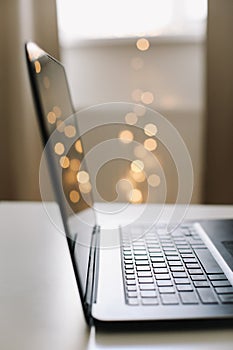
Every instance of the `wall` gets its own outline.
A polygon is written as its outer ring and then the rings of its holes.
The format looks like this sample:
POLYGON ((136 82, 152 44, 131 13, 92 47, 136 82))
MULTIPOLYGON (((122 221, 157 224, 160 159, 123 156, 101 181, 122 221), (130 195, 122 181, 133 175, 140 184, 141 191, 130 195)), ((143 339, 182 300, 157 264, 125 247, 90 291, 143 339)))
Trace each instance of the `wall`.
MULTIPOLYGON (((157 38, 152 41, 149 50, 142 52, 136 48, 135 40, 97 41, 86 44, 82 43, 71 47, 63 47, 61 53, 63 61, 66 67, 74 102, 77 109, 104 102, 119 101, 133 102, 131 94, 137 88, 153 92, 155 99, 149 107, 156 109, 170 121, 178 130, 184 139, 189 150, 193 164, 195 179, 192 203, 199 203, 202 199, 202 191, 203 153, 204 149, 203 140, 204 110, 205 92, 204 88, 205 84, 205 44, 202 40, 193 38, 163 39, 157 38), (132 67, 132 60, 136 57, 143 60, 143 67, 137 70, 132 67)), ((172 195, 168 201, 175 201, 172 195)))
POLYGON ((232 40, 233 24, 233 0, 227 0, 219 1, 217 0, 211 0, 209 3, 209 15, 207 35, 207 105, 208 111, 207 126, 207 145, 205 173, 205 188, 204 199, 206 203, 233 204, 233 188, 232 184, 233 174, 233 164, 232 160, 233 142, 233 44, 232 40))

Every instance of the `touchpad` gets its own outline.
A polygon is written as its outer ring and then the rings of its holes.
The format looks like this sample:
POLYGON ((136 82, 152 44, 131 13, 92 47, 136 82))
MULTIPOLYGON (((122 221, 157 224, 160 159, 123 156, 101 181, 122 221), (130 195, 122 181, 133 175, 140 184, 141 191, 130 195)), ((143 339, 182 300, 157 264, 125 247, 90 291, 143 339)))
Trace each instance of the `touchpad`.
POLYGON ((229 219, 224 219, 226 220, 209 220, 201 222, 200 223, 202 227, 220 254, 227 264, 231 269, 233 272, 233 220, 229 219))

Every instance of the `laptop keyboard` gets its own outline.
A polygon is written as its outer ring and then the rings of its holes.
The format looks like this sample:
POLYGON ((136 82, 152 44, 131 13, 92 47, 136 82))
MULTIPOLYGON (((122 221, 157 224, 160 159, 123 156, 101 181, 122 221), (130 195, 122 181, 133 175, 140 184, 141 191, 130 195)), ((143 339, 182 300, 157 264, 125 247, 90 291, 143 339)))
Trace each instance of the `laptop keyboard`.
POLYGON ((122 257, 122 264, 123 276, 125 287, 125 295, 126 303, 130 305, 167 305, 228 304, 233 304, 233 287, 192 225, 185 225, 168 234, 163 227, 151 229, 145 235, 146 227, 142 226, 131 226, 129 230, 121 229, 122 257))

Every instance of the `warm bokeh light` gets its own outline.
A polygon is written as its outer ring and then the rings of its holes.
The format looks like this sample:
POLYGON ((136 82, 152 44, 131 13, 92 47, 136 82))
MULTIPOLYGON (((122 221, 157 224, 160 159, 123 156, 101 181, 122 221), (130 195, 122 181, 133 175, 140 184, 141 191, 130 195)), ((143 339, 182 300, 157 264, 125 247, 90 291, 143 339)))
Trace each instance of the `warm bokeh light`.
POLYGON ((141 100, 144 104, 148 104, 147 105, 152 103, 154 100, 154 96, 152 92, 148 91, 144 92, 141 96, 141 100))
POLYGON ((144 141, 144 145, 145 149, 149 151, 153 151, 157 148, 157 144, 156 140, 152 139, 153 138, 149 138, 144 141))
POLYGON ((144 63, 144 62, 142 58, 138 57, 134 57, 133 59, 132 57, 131 63, 131 67, 137 71, 141 69, 142 67, 143 69, 144 63))
POLYGON ((54 106, 53 109, 54 114, 55 112, 56 117, 60 117, 62 113, 60 108, 58 106, 54 106))
POLYGON ((80 140, 77 140, 75 144, 75 148, 78 153, 82 153, 83 152, 82 145, 80 140))
POLYGON ((153 187, 158 187, 160 185, 161 181, 160 177, 158 176, 159 175, 153 174, 149 176, 147 180, 149 185, 153 187))
POLYGON ((88 173, 85 171, 79 171, 77 174, 77 180, 80 184, 84 184, 88 183, 90 178, 88 173))
POLYGON ((34 63, 36 73, 39 74, 41 71, 41 65, 39 61, 37 59, 34 63))
POLYGON ((71 138, 75 136, 76 134, 76 130, 74 126, 70 125, 66 126, 65 126, 64 130, 64 134, 69 138, 71 138))
POLYGON ((118 136, 121 142, 127 144, 133 141, 133 133, 131 131, 127 130, 124 130, 120 132, 118 136))
POLYGON ((56 121, 56 117, 55 113, 50 111, 47 115, 47 119, 50 124, 54 124, 56 121))
POLYGON ((43 79, 43 83, 45 88, 48 89, 49 89, 50 85, 50 81, 48 77, 46 75, 43 79))
POLYGON ((127 178, 123 178, 119 180, 117 184, 117 188, 121 191, 120 192, 125 194, 128 193, 128 195, 130 191, 133 187, 133 185, 131 181, 129 181, 131 180, 127 178))
POLYGON ((140 183, 145 181, 146 177, 144 173, 145 172, 140 171, 142 172, 135 172, 131 171, 131 175, 132 177, 135 181, 140 183))
POLYGON ((142 90, 138 88, 138 89, 133 90, 131 94, 132 100, 136 102, 140 102, 141 100, 141 99, 143 92, 142 90))
POLYGON ((138 119, 136 113, 134 112, 130 112, 126 114, 125 119, 126 123, 130 125, 134 125, 136 124, 138 119))
POLYGON ((138 160, 134 160, 131 164, 131 170, 136 173, 142 172, 144 168, 144 163, 140 160, 136 159, 138 160))
POLYGON ((156 125, 152 123, 147 123, 149 124, 146 124, 144 128, 144 132, 146 135, 152 137, 150 136, 155 136, 158 130, 156 125))
POLYGON ((80 166, 80 161, 77 159, 71 159, 70 162, 70 169, 73 171, 78 171, 80 166))
POLYGON ((60 142, 59 142, 55 144, 54 149, 55 153, 59 155, 62 155, 64 153, 65 149, 64 145, 60 142))
POLYGON ((143 51, 145 51, 149 49, 150 45, 149 39, 148 41, 146 38, 141 38, 137 40, 136 45, 138 49, 138 50, 143 51))
POLYGON ((85 194, 87 194, 91 192, 92 188, 91 184, 89 183, 91 182, 86 182, 88 183, 80 184, 79 187, 80 191, 85 194))
POLYGON ((142 193, 141 191, 137 189, 132 189, 134 190, 131 190, 129 195, 129 199, 131 203, 141 203, 142 201, 142 193))
POLYGON ((141 117, 145 115, 146 111, 146 107, 142 105, 135 105, 134 108, 134 112, 135 112, 137 116, 141 117))
POLYGON ((74 203, 78 203, 80 199, 80 195, 79 195, 78 191, 74 190, 72 190, 69 194, 70 201, 74 203))
POLYGON ((59 161, 60 162, 60 166, 65 169, 69 167, 70 162, 68 157, 66 156, 62 156, 59 161))

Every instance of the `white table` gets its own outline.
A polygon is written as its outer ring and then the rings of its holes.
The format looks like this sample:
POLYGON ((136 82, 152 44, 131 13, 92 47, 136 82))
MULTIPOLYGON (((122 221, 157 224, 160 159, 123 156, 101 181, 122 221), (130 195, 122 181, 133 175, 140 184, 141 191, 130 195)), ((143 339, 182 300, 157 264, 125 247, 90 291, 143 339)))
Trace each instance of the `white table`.
MULTIPOLYGON (((233 329, 219 330, 180 331, 136 333, 111 333, 97 332, 94 328, 90 331, 85 323, 67 246, 65 239, 52 224, 45 212, 41 203, 27 202, 1 202, 0 207, 0 343, 0 350, 61 350, 104 349, 141 349, 180 350, 233 349, 233 329)), ((191 206, 186 218, 233 218, 233 206, 191 206)), ((60 216, 56 204, 50 204, 55 215, 60 216)), ((167 210, 171 210, 168 205, 167 210)))

